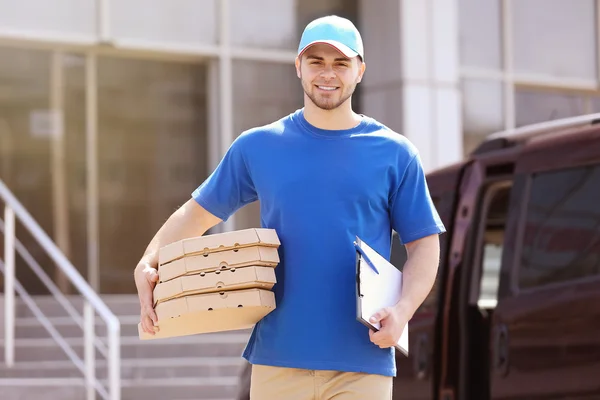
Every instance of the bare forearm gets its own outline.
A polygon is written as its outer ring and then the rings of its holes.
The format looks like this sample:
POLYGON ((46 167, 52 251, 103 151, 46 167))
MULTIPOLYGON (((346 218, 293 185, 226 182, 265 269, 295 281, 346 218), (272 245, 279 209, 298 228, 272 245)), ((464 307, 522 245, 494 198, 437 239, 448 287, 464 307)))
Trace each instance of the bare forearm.
POLYGON ((403 315, 408 319, 410 319, 429 294, 434 284, 438 268, 440 255, 439 240, 438 235, 433 235, 407 245, 408 259, 403 268, 403 280, 402 297, 396 306, 403 315))
POLYGON ((151 267, 156 268, 158 263, 158 250, 162 247, 168 244, 187 238, 201 236, 209 229, 221 221, 207 212, 198 205, 194 203, 194 200, 190 200, 171 215, 157 232, 147 247, 137 267, 142 269, 142 265, 148 263, 151 267))

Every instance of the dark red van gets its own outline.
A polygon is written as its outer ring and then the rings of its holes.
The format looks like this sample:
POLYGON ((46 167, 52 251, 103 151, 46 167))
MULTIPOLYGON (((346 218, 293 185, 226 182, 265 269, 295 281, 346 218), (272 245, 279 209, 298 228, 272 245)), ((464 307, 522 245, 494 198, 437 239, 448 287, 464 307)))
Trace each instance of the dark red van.
MULTIPOLYGON (((600 114, 543 123, 493 135, 462 163, 429 173, 429 186, 448 233, 442 236, 442 259, 436 285, 410 324, 410 356, 397 355, 398 375, 394 383, 394 400, 469 400, 600 399, 600 123, 600 114)), ((394 265, 401 266, 406 254, 396 240, 392 257, 394 265)))

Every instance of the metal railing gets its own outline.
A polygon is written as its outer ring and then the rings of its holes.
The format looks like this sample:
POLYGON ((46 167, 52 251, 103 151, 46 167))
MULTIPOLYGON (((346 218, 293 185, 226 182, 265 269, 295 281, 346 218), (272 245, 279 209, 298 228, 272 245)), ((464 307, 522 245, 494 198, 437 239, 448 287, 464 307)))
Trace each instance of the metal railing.
POLYGON ((0 197, 4 202, 4 221, 0 226, 4 234, 4 262, 0 262, 0 269, 4 274, 5 336, 5 363, 9 368, 15 364, 15 291, 74 364, 84 375, 88 400, 95 399, 97 391, 104 400, 121 400, 120 353, 120 322, 116 316, 101 299, 29 213, 9 190, 0 179, 0 197), (83 328, 84 340, 84 360, 81 359, 43 313, 32 298, 16 279, 15 270, 15 259, 16 251, 20 254, 56 299, 79 326, 83 328), (16 217, 32 235, 84 298, 83 319, 15 236, 16 217), (96 347, 108 360, 108 391, 96 377, 95 356, 96 347), (103 342, 95 337, 95 312, 97 312, 107 325, 108 350, 103 342))

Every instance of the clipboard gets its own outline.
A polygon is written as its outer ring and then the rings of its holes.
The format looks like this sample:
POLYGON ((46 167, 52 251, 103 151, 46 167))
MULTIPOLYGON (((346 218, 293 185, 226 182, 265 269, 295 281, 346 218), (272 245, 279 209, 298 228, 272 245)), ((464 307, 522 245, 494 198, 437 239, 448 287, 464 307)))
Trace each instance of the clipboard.
MULTIPOLYGON (((379 322, 374 324, 369 322, 369 318, 380 309, 395 305, 399 300, 402 294, 402 272, 360 239, 356 237, 355 245, 356 253, 356 282, 357 320, 370 329, 378 331, 381 327, 379 322)), ((407 357, 409 352, 408 333, 408 321, 399 340, 394 347, 407 357)))

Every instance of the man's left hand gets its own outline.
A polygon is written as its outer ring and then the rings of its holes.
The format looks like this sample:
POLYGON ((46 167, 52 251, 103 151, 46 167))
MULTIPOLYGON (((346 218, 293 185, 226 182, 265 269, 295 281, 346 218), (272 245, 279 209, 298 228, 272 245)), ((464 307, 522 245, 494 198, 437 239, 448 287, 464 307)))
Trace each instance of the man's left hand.
POLYGON ((370 322, 373 323, 380 322, 381 326, 380 330, 376 332, 370 329, 369 332, 371 342, 383 349, 395 346, 399 340, 407 323, 407 318, 401 315, 400 311, 394 307, 387 307, 377 312, 370 318, 370 322))

